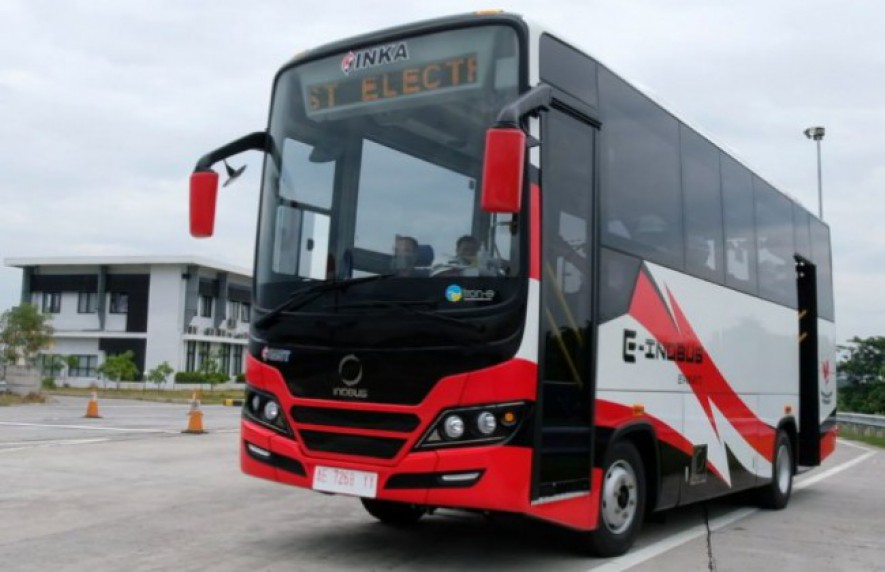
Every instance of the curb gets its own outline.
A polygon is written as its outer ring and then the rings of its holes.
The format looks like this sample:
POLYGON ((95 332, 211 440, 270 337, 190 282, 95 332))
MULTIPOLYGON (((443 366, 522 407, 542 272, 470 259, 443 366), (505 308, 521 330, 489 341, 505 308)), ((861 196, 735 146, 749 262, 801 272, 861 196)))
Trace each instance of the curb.
POLYGON ((226 399, 222 402, 224 406, 241 406, 245 403, 243 399, 226 399))

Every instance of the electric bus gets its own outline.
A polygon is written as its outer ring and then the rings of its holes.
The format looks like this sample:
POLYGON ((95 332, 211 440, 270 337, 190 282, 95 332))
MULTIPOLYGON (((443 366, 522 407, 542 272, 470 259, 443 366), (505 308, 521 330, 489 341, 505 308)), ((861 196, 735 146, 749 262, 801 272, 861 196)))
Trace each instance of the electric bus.
POLYGON ((241 468, 246 474, 316 491, 358 497, 370 515, 388 524, 409 524, 439 508, 523 514, 574 529, 596 554, 608 556, 627 552, 648 513, 749 489, 763 506, 779 509, 787 504, 798 465, 816 466, 835 449, 835 334, 829 228, 820 219, 585 52, 516 14, 482 12, 401 26, 332 43, 297 55, 274 76, 267 129, 244 136, 201 157, 190 179, 191 234, 212 236, 219 178, 211 166, 250 149, 264 154, 255 256, 253 302, 241 436, 241 468))

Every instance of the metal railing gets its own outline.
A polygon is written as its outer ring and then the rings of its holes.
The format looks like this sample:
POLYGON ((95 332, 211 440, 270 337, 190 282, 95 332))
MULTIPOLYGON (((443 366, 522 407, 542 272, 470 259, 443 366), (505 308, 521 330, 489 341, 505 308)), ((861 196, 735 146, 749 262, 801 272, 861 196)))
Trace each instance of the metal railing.
POLYGON ((849 431, 866 436, 885 437, 885 416, 841 412, 837 414, 836 419, 840 426, 849 431))

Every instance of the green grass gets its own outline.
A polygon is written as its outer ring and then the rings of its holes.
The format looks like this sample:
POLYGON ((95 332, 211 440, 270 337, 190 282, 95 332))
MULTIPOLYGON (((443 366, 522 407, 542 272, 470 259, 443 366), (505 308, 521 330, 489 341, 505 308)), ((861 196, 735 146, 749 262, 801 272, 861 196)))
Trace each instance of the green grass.
MULTIPOLYGON (((123 389, 118 390, 111 387, 106 389, 96 388, 98 399, 111 398, 163 402, 189 402, 192 398, 193 390, 123 389)), ((234 390, 201 390, 197 393, 202 404, 221 404, 226 399, 244 399, 244 390, 236 389, 234 390)), ((76 396, 87 397, 91 396, 92 390, 88 388, 58 388, 45 391, 50 395, 76 396)))
POLYGON ((885 448, 885 437, 870 436, 866 436, 859 433, 847 430, 843 426, 839 433, 839 437, 849 440, 861 442, 881 448, 885 448))
POLYGON ((10 394, 0 394, 0 406, 6 406, 26 404, 37 403, 44 403, 46 400, 46 396, 42 393, 31 393, 24 396, 8 393, 10 394))

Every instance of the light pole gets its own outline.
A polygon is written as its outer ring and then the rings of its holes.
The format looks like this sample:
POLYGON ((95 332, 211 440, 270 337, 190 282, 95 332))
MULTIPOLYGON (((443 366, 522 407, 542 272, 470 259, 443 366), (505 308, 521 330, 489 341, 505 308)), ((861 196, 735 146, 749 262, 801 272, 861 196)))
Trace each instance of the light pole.
POLYGON ((817 150, 817 168, 818 188, 819 210, 819 217, 823 220, 822 203, 822 189, 821 166, 821 141, 825 134, 825 128, 821 126, 816 127, 811 127, 804 130, 804 134, 808 139, 812 139, 816 142, 817 150))

